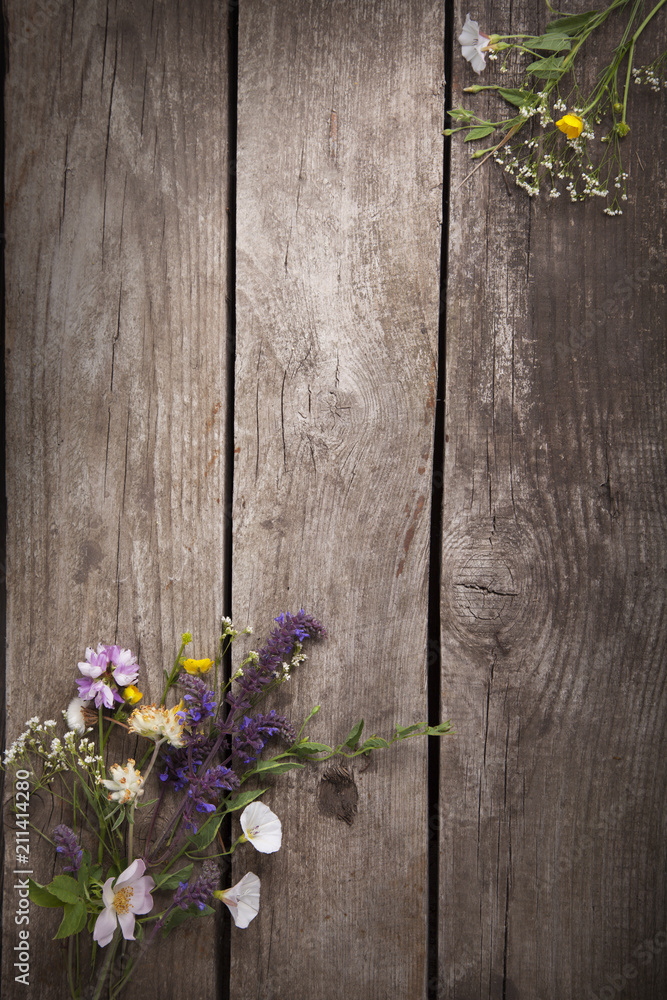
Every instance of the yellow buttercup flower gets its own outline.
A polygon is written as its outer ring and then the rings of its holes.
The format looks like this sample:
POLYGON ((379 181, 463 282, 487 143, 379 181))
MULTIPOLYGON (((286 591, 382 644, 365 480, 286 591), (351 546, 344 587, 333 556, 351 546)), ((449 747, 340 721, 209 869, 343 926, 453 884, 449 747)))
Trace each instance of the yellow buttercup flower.
POLYGON ((207 658, 198 660, 190 658, 182 660, 182 665, 186 672, 192 675, 207 673, 213 665, 213 660, 207 658))
POLYGON ((584 127, 584 123, 582 119, 575 115, 571 114, 566 114, 561 119, 556 122, 556 126, 566 135, 568 139, 574 139, 579 137, 584 127))
POLYGON ((123 694, 125 701, 132 705, 136 704, 142 699, 143 695, 134 685, 128 685, 123 690, 123 694))

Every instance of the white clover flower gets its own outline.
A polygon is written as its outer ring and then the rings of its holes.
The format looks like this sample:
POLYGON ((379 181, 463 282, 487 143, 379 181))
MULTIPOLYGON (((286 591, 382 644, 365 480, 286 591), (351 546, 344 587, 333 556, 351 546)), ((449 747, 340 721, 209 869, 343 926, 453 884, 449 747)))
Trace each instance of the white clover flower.
POLYGON ((100 783, 109 789, 108 799, 123 804, 131 803, 144 794, 142 774, 135 768, 135 760, 129 758, 125 767, 117 764, 111 766, 109 770, 112 777, 111 779, 100 779, 100 783))
POLYGON ((489 44, 489 37, 479 31, 479 24, 471 19, 469 12, 458 40, 462 47, 462 54, 465 59, 470 62, 475 73, 480 74, 484 69, 486 64, 483 49, 489 44))
POLYGON ((274 853, 280 849, 282 838, 282 831, 280 819, 263 803, 255 801, 246 807, 241 814, 240 821, 243 832, 242 840, 250 842, 260 853, 274 853))
POLYGON ((259 909, 260 893, 260 878, 250 871, 234 886, 226 891, 213 891, 213 896, 221 900, 228 908, 237 927, 242 928, 247 927, 257 914, 259 909))

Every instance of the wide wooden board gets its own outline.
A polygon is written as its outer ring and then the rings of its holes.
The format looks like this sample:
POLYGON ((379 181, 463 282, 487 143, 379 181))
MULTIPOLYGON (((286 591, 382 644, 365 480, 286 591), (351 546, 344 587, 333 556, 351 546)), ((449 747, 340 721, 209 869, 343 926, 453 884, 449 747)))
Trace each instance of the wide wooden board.
MULTIPOLYGON (((191 629, 204 656, 215 644, 222 612, 227 338, 227 16, 224 5, 208 0, 179 3, 25 3, 7 0, 8 74, 6 85, 6 321, 8 550, 7 669, 7 729, 11 741, 32 715, 56 719, 76 691, 77 664, 88 645, 117 641, 140 655, 140 687, 148 699, 160 696, 163 667, 172 664, 182 630, 191 629)), ((3 995, 63 998, 68 992, 53 912, 31 907, 31 987, 14 984, 12 948, 16 940, 13 839, 7 834, 3 995)), ((196 954, 197 975, 188 979, 188 997, 210 997, 215 989, 214 923, 210 922, 158 946, 129 996, 169 996, 196 954)), ((47 882, 58 871, 50 845, 43 852, 32 834, 34 878, 47 882)))
MULTIPOLYGON (((307 729, 313 739, 342 740, 359 716, 379 735, 391 735, 392 724, 425 720, 426 613, 431 467, 435 393, 442 166, 443 9, 440 3, 339 0, 330 3, 247 1, 240 7, 238 139, 237 319, 233 607, 239 625, 249 621, 264 634, 278 611, 305 608, 322 620, 331 634, 326 643, 312 647, 279 703, 297 723, 317 703, 322 709, 307 729)), ((320 811, 317 797, 324 770, 280 777, 266 798, 284 821, 284 848, 266 859, 247 850, 235 860, 239 876, 250 868, 262 877, 261 914, 245 932, 232 929, 232 996, 326 1000, 423 996, 426 982, 426 744, 424 740, 350 765, 359 804, 350 824, 320 811)))
MULTIPOLYGON (((622 218, 605 217, 599 201, 530 200, 490 162, 461 184, 474 165, 460 139, 453 142, 448 282, 442 618, 443 714, 454 718, 459 736, 442 747, 440 957, 437 996, 449 1000, 583 1000, 620 995, 629 1000, 657 1000, 665 995, 666 902, 663 879, 665 855, 665 494, 664 437, 666 392, 664 203, 665 98, 635 87, 630 105, 632 131, 624 151, 630 195, 622 218)), ((540 30, 534 5, 480 4, 473 15, 488 34, 540 30)), ((454 46, 453 105, 500 108, 460 93, 466 85, 509 81, 492 67, 477 79, 454 46)), ((657 54, 666 41, 664 17, 650 47, 657 54)), ((458 33, 468 9, 458 4, 455 25, 458 33)))

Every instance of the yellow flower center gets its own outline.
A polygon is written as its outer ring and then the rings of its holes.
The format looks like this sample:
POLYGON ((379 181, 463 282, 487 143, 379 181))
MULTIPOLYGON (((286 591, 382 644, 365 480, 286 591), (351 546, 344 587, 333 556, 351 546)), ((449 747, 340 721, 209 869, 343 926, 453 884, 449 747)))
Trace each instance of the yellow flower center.
POLYGON ((132 887, 124 887, 117 892, 114 896, 113 906, 118 914, 125 914, 133 909, 131 901, 134 891, 132 887))

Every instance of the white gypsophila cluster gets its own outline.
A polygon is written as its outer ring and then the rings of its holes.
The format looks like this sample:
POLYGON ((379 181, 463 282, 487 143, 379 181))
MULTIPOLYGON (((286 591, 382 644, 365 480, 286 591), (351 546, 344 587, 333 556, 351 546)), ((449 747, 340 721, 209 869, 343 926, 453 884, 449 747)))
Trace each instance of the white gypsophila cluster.
MULTIPOLYGON (((650 65, 639 67, 633 67, 632 72, 633 82, 638 85, 648 85, 653 92, 659 92, 661 88, 661 82, 655 67, 656 66, 650 65)), ((665 80, 662 85, 667 87, 667 80, 665 80)))

